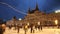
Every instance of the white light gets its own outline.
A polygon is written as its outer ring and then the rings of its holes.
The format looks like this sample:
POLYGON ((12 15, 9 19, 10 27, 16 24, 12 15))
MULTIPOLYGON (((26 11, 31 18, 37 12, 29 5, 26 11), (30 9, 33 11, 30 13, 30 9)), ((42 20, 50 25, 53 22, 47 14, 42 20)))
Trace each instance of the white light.
POLYGON ((58 24, 58 20, 55 20, 55 24, 57 25, 58 24))
POLYGON ((19 20, 22 20, 20 17, 19 20))
POLYGON ((55 13, 59 13, 60 11, 60 10, 56 10, 55 13))
POLYGON ((38 22, 38 25, 40 25, 40 22, 38 22))

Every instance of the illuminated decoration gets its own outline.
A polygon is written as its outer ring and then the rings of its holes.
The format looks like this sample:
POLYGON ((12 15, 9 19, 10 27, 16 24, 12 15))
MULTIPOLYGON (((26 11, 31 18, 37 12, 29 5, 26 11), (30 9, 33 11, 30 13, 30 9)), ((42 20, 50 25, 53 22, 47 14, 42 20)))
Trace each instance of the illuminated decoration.
POLYGON ((40 22, 38 22, 38 25, 40 25, 40 22))
POLYGON ((60 13, 60 10, 56 10, 55 13, 60 13))
POLYGON ((26 15, 27 14, 23 12, 10 5, 4 2, 0 2, 0 4, 6 5, 8 7, 19 13, 26 15))
POLYGON ((19 20, 22 20, 20 17, 19 20))
POLYGON ((58 20, 55 20, 55 24, 57 25, 58 24, 58 20))

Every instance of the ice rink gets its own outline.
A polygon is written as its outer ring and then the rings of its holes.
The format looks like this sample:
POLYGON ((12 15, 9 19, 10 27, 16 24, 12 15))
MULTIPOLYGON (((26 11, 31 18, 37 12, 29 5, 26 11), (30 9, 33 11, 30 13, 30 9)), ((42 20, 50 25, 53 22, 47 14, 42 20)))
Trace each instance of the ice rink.
MULTIPOLYGON (((44 27, 46 28, 42 28, 44 29, 39 31, 40 30, 36 29, 38 30, 34 29, 36 31, 34 33, 30 33, 30 29, 27 30, 26 34, 60 34, 60 29, 54 28, 49 27, 51 28, 44 27)), ((13 29, 15 28, 13 26, 12 29, 9 29, 7 26, 6 29, 4 33, 4 34, 25 34, 24 29, 22 27, 19 31, 19 33, 16 32, 18 31, 13 29)))

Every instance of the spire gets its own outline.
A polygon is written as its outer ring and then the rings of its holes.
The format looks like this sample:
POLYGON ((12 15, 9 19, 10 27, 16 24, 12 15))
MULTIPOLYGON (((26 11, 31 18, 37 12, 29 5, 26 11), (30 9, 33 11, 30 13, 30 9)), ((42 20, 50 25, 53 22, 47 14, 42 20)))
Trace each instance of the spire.
POLYGON ((36 6, 35 10, 39 10, 37 2, 36 1, 36 6))
POLYGON ((28 13, 30 13, 30 7, 28 10, 28 13))
POLYGON ((15 19, 16 19, 16 16, 12 17, 15 19))

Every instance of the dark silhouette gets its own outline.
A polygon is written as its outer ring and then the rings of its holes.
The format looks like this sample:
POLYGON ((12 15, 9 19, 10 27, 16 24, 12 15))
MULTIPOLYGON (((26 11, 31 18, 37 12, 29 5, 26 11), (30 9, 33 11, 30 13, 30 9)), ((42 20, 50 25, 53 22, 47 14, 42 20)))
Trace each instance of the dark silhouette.
POLYGON ((34 33, 33 24, 30 25, 31 31, 31 33, 34 33))
POLYGON ((40 23, 40 27, 42 31, 42 23, 40 23))
POLYGON ((40 32, 40 25, 38 25, 38 28, 40 32))
POLYGON ((41 29, 42 31, 42 27, 41 25, 41 29))
POLYGON ((17 26, 18 32, 18 34, 20 30, 19 26, 17 26))
POLYGON ((13 27, 9 26, 9 30, 10 29, 13 27))
POLYGON ((4 30, 0 24, 0 34, 3 34, 5 32, 5 28, 4 30))

